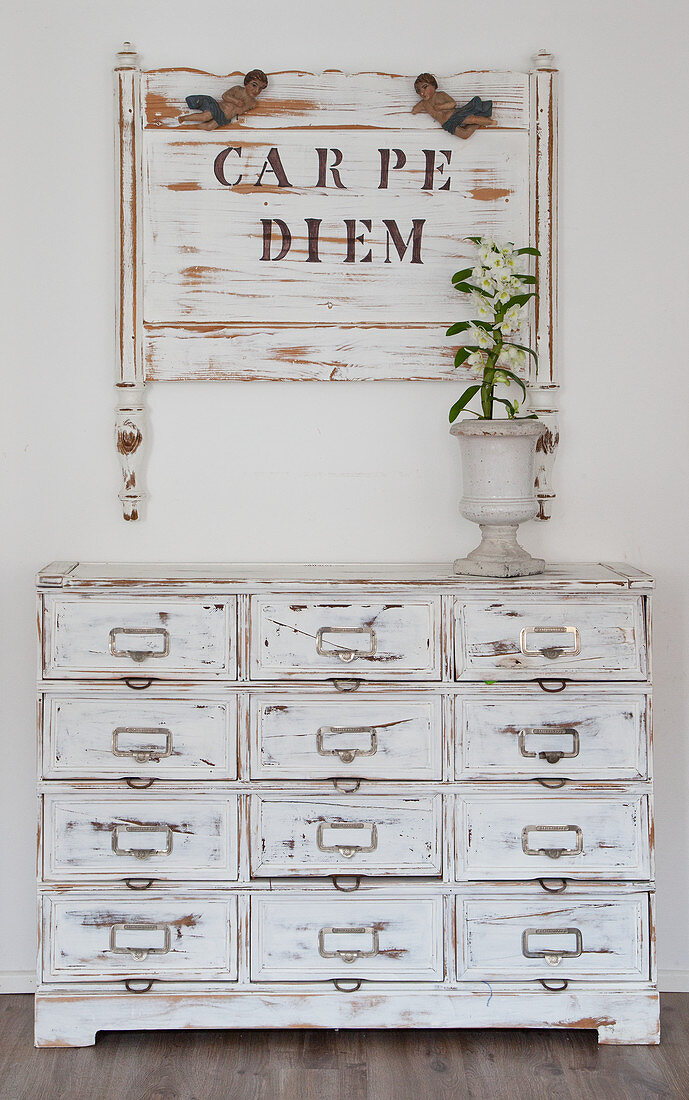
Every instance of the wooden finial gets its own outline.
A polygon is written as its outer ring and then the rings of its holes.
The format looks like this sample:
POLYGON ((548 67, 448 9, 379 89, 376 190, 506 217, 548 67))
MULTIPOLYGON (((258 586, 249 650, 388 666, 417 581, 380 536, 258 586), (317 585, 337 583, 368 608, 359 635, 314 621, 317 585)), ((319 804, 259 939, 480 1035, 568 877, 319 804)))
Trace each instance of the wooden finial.
POLYGON ((122 48, 117 55, 117 69, 135 69, 139 67, 139 57, 135 49, 130 42, 125 41, 122 48))
POLYGON ((556 68, 554 55, 546 50, 540 50, 532 56, 533 69, 538 70, 553 70, 556 68))

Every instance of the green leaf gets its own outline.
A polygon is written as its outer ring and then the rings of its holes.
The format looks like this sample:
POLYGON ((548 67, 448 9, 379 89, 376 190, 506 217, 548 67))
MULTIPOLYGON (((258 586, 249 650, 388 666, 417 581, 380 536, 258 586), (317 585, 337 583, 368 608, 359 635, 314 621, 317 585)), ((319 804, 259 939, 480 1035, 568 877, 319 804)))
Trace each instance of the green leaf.
POLYGON ((493 680, 485 680, 484 683, 489 686, 495 685, 497 681, 493 680))
POLYGON ((461 366, 466 360, 472 352, 481 350, 475 345, 465 345, 457 350, 454 363, 455 367, 461 366))
POLYGON ((466 280, 472 274, 473 268, 469 267, 462 270, 462 271, 455 273, 452 277, 452 282, 462 282, 466 280))
POLYGON ((481 243, 481 237, 473 236, 464 239, 478 245, 481 243))
POLYGON ((495 326, 493 322, 486 321, 482 320, 475 320, 470 322, 471 325, 482 329, 487 332, 492 334, 495 326))
POLYGON ((517 383, 521 388, 523 392, 523 396, 526 397, 526 387, 522 379, 521 379, 513 372, 503 367, 499 367, 498 369, 500 373, 501 373, 517 383))
POLYGON ((525 283, 533 285, 537 284, 537 277, 529 274, 516 274, 516 278, 525 283))
POLYGON ((508 419, 514 419, 516 411, 516 405, 514 405, 507 399, 496 396, 494 396, 492 400, 502 403, 506 407, 508 414, 508 419))
POLYGON ((456 323, 449 327, 446 332, 446 336, 451 336, 465 331, 470 328, 473 322, 467 321, 456 323))
POLYGON ((525 247, 515 250, 515 255, 527 255, 540 256, 541 252, 537 248, 531 247, 525 247))
POLYGON ((478 383, 467 388, 459 399, 451 408, 449 412, 449 420, 452 424, 459 414, 466 406, 479 390, 482 387, 478 383))
POLYGON ((460 292, 467 293, 475 292, 487 298, 492 299, 494 295, 472 284, 466 283, 454 283, 454 288, 460 292))
POLYGON ((512 342, 508 341, 504 341, 504 346, 509 346, 514 347, 527 353, 533 356, 536 361, 538 361, 538 357, 536 352, 526 346, 522 345, 512 342))
POLYGON ((533 292, 523 294, 515 295, 509 299, 507 303, 504 304, 504 309, 505 313, 512 305, 518 305, 523 306, 532 298, 537 295, 533 292))

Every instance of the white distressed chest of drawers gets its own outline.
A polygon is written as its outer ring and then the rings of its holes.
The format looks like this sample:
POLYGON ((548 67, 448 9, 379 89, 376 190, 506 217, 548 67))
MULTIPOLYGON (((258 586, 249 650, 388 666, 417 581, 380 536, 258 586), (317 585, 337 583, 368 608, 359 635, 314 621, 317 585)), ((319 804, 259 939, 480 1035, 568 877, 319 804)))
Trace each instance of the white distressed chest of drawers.
POLYGON ((504 582, 457 578, 444 566, 331 566, 105 565, 54 563, 39 574, 39 950, 35 1043, 40 1046, 90 1045, 100 1029, 314 1027, 594 1027, 603 1043, 657 1043, 650 731, 650 577, 627 565, 552 566, 542 576, 504 582))

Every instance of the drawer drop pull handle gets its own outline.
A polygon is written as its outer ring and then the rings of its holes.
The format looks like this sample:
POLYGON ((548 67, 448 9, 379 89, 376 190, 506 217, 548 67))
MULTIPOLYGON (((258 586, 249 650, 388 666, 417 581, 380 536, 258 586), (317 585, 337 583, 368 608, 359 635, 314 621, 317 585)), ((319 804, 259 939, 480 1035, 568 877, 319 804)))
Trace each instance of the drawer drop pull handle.
POLYGON ((153 980, 130 979, 126 979, 124 985, 128 992, 136 994, 140 994, 149 992, 153 985, 153 980))
POLYGON ((536 777, 535 781, 540 785, 548 789, 554 790, 562 788, 570 780, 565 777, 556 778, 554 777, 536 777))
POLYGON ((131 856, 141 860, 147 859, 157 855, 170 855, 173 847, 173 833, 171 828, 167 825, 141 826, 130 826, 116 825, 112 831, 112 850, 116 855, 131 856), (120 835, 137 836, 146 836, 151 834, 163 834, 165 838, 165 846, 161 848, 152 848, 136 847, 124 848, 120 847, 120 835))
POLYGON ((156 762, 171 756, 173 749, 172 733, 169 729, 162 727, 117 727, 112 734, 112 752, 114 756, 122 758, 132 758, 139 763, 156 762), (141 741, 150 743, 146 746, 123 748, 120 744, 120 739, 127 735, 137 738, 141 741), (155 746, 155 739, 164 737, 164 746, 155 746))
POLYGON ((155 880, 151 878, 149 879, 144 879, 126 878, 123 880, 126 887, 131 890, 137 890, 141 891, 150 889, 153 885, 155 880))
POLYGON ((377 735, 375 727, 341 727, 323 726, 318 729, 316 738, 317 746, 317 753, 322 756, 337 756, 344 763, 352 763, 357 756, 369 757, 377 753, 377 735), (325 748, 325 738, 329 736, 353 736, 359 734, 369 736, 370 744, 364 747, 354 746, 348 746, 325 748))
POLYGON ((541 878, 537 880, 543 890, 551 894, 560 894, 565 892, 568 884, 568 880, 564 878, 560 879, 545 879, 541 878), (558 884, 556 885, 549 885, 551 884, 558 884))
POLYGON ((564 691, 567 685, 566 679, 552 680, 537 679, 536 682, 541 689, 542 690, 547 693, 559 693, 564 691), (547 686, 549 685, 558 685, 556 686, 547 686))
POLYGON ((333 875, 332 880, 334 888, 341 892, 354 892, 358 890, 360 886, 361 880, 360 876, 349 876, 333 875))
POLYGON ((146 678, 124 677, 124 684, 132 690, 145 690, 149 688, 153 682, 153 678, 146 678))
POLYGON ((170 649, 170 638, 169 631, 165 628, 138 628, 117 627, 110 629, 109 638, 109 646, 110 654, 114 657, 131 659, 136 662, 142 662, 150 658, 163 658, 169 655, 170 649), (133 637, 138 638, 161 639, 157 649, 148 649, 132 648, 126 645, 121 649, 117 639, 122 637, 133 637))
POLYGON ((155 777, 142 777, 130 776, 125 778, 125 782, 130 788, 139 790, 142 789, 148 789, 155 783, 155 777))
POLYGON ((546 657, 546 659, 554 660, 562 656, 571 657, 579 655, 581 648, 579 631, 577 627, 571 626, 533 626, 522 628, 520 635, 520 650, 523 655, 531 657, 546 657), (537 634, 562 634, 571 635, 573 640, 568 648, 555 646, 536 648, 529 648, 528 637, 530 633, 537 634))
POLYGON ((549 992, 553 993, 565 991, 568 987, 569 981, 566 979, 559 980, 555 979, 544 979, 542 978, 538 980, 544 989, 549 992))
POLYGON ((360 779, 352 779, 344 777, 346 778, 332 778, 332 781, 334 788, 342 793, 346 793, 350 794, 355 793, 359 790, 361 783, 360 779))
POLYGON ((362 980, 352 980, 333 978, 333 983, 336 989, 341 992, 356 992, 361 988, 362 980))
POLYGON ((350 858, 359 853, 373 852, 377 848, 378 838, 377 827, 375 823, 354 822, 320 822, 317 831, 317 848, 323 852, 337 852, 345 858, 350 858), (325 830, 345 830, 349 832, 356 830, 370 830, 370 843, 357 844, 351 842, 340 844, 326 844, 324 838, 325 830))
POLYGON ((159 955, 168 953, 171 948, 171 934, 169 925, 163 924, 128 923, 119 923, 111 926, 110 935, 110 951, 114 953, 128 954, 137 961, 143 961, 151 954, 159 955), (148 937, 158 932, 163 932, 163 940, 162 945, 157 947, 149 945, 143 946, 118 944, 118 934, 141 933, 148 937))
POLYGON ((346 963, 351 963, 364 958, 373 958, 379 954, 379 940, 378 931, 372 926, 364 926, 362 927, 325 927, 320 929, 318 939, 319 954, 324 958, 337 958, 346 963), (371 945, 370 949, 350 947, 328 950, 325 942, 326 936, 332 936, 364 935, 371 937, 371 945))
POLYGON ((360 679, 352 678, 342 678, 332 677, 331 681, 336 690, 341 693, 351 693, 357 691, 361 685, 362 681, 360 679))
POLYGON ((581 930, 575 927, 566 927, 564 928, 528 928, 523 931, 521 944, 523 956, 528 959, 543 959, 550 965, 554 966, 559 965, 563 958, 575 958, 581 956, 583 949, 583 942, 581 930), (558 936, 560 935, 571 935, 575 937, 575 945, 573 949, 553 948, 532 949, 529 945, 529 936, 558 936))
POLYGON ((326 626, 318 629, 316 637, 316 646, 318 654, 326 657, 337 656, 342 662, 349 663, 360 657, 369 658, 374 656, 376 652, 377 641, 375 631, 369 626, 351 628, 347 627, 330 627, 326 626), (328 640, 325 635, 345 635, 349 636, 356 634, 367 635, 369 640, 368 648, 353 648, 342 645, 336 641, 330 640, 327 646, 328 640))
POLYGON ((546 856, 551 859, 555 859, 565 856, 572 856, 583 852, 583 831, 578 825, 532 825, 523 827, 521 837, 521 843, 523 852, 528 855, 539 856, 546 856), (529 833, 575 833, 576 843, 574 848, 561 847, 535 848, 529 846, 529 833))
POLYGON ((563 759, 578 757, 580 749, 580 740, 578 730, 571 727, 525 727, 519 731, 519 752, 524 758, 543 760, 550 764, 554 764, 563 759), (550 749, 538 751, 527 749, 527 737, 558 737, 561 736, 573 739, 571 749, 550 749))

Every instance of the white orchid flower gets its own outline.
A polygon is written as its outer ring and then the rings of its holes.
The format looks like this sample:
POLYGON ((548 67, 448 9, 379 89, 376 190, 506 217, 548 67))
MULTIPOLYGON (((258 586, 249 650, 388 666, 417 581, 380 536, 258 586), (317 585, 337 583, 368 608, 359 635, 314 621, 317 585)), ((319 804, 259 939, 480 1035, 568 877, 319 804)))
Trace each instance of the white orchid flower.
POLYGON ((472 309, 481 320, 488 320, 493 321, 494 317, 494 310, 492 300, 488 300, 482 295, 474 293, 471 296, 471 305, 472 309))
POLYGON ((484 363, 483 353, 479 352, 474 352, 469 355, 466 361, 467 366, 470 368, 482 368, 484 363))

